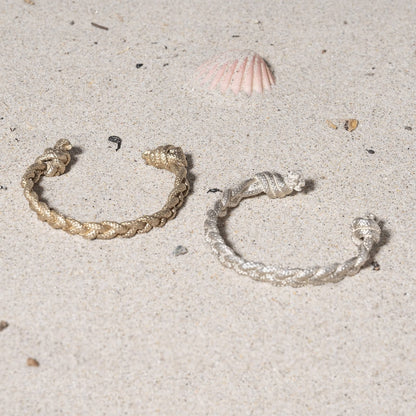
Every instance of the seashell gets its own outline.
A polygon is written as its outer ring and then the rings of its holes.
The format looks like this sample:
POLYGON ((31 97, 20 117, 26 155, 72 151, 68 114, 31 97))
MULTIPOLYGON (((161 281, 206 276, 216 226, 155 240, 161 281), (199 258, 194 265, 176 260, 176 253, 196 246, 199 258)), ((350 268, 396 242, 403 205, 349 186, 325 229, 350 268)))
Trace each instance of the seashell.
POLYGON ((264 59, 255 52, 250 50, 236 51, 234 50, 226 52, 211 59, 200 66, 197 71, 197 77, 201 82, 210 86, 208 88, 212 90, 218 87, 223 93, 230 90, 237 94, 242 91, 250 96, 253 92, 262 93, 266 90, 270 90, 275 83, 274 77, 264 59))

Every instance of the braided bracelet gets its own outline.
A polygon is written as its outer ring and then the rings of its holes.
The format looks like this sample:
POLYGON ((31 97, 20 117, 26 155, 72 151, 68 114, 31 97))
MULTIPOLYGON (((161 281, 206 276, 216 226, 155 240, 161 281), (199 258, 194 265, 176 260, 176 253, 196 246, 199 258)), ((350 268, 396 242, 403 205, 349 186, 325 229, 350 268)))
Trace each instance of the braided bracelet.
POLYGON ((40 220, 45 221, 54 228, 63 230, 71 234, 78 234, 87 239, 111 239, 117 237, 131 238, 137 233, 147 233, 154 227, 162 227, 169 220, 173 219, 182 205, 189 191, 189 183, 187 179, 187 161, 182 149, 171 145, 161 146, 151 151, 144 152, 142 156, 146 163, 160 169, 166 169, 176 175, 174 188, 169 195, 168 200, 161 210, 151 215, 145 215, 135 220, 119 223, 111 221, 95 222, 81 222, 65 216, 50 208, 45 202, 39 201, 39 195, 32 189, 42 176, 58 176, 64 173, 67 166, 71 159, 69 151, 72 147, 68 140, 60 139, 53 148, 47 148, 41 156, 36 159, 34 164, 28 167, 22 179, 21 184, 24 189, 24 195, 29 202, 30 208, 36 212, 40 220))
POLYGON ((346 276, 356 274, 369 259, 371 250, 380 239, 381 229, 376 220, 374 215, 370 214, 362 218, 356 218, 352 223, 352 237, 354 242, 358 247, 358 255, 341 264, 337 263, 322 267, 318 266, 304 269, 298 268, 288 268, 264 265, 263 263, 247 261, 236 254, 225 242, 219 231, 217 218, 226 216, 228 209, 236 207, 242 199, 265 193, 271 198, 282 198, 290 194, 294 191, 301 191, 305 185, 305 181, 299 173, 290 173, 284 178, 276 173, 262 172, 232 188, 224 191, 222 198, 215 203, 214 208, 208 211, 205 223, 205 233, 206 239, 223 265, 241 274, 246 275, 257 281, 268 282, 278 286, 286 286, 299 287, 309 284, 318 285, 330 282, 334 283, 340 281, 346 276))

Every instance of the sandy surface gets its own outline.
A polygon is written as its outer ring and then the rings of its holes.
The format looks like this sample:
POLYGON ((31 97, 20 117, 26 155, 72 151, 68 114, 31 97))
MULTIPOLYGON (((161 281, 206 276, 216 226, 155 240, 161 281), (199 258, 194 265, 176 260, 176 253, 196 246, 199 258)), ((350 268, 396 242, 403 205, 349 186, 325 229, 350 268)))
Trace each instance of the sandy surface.
POLYGON ((416 415, 415 157, 416 13, 409 0, 281 2, 213 1, 174 2, 34 0, 34 6, 19 0, 0 1, 0 186, 0 317, 10 325, 0 332, 0 413, 6 416, 37 415, 416 415), (372 211, 384 222, 383 244, 375 255, 381 270, 369 267, 335 285, 299 289, 279 288, 255 282, 222 267, 203 240, 204 213, 219 196, 206 191, 214 187, 222 189, 263 170, 301 170, 313 184, 311 191, 278 201, 265 196, 243 202, 226 221, 227 238, 244 257, 298 267, 344 260, 356 253, 348 231, 354 217, 372 211), (143 165, 140 152, 167 143, 182 146, 191 161, 192 192, 177 218, 162 228, 129 240, 89 241, 53 229, 37 220, 21 193, 20 179, 25 169, 46 148, 64 136, 79 150, 68 174, 42 180, 42 197, 61 212, 83 220, 127 220, 160 208, 172 186, 172 174, 143 165), (191 80, 196 67, 211 55, 230 49, 253 49, 268 60, 278 81, 274 91, 264 96, 236 97, 195 88, 191 80), (326 119, 357 118, 360 126, 353 132, 329 129, 326 119), (120 150, 106 140, 111 134, 123 138, 120 150), (172 253, 177 245, 187 246, 189 253, 175 258, 172 253), (39 367, 27 367, 27 358, 37 359, 39 367), (91 21, 106 26, 108 31, 92 26, 91 21))

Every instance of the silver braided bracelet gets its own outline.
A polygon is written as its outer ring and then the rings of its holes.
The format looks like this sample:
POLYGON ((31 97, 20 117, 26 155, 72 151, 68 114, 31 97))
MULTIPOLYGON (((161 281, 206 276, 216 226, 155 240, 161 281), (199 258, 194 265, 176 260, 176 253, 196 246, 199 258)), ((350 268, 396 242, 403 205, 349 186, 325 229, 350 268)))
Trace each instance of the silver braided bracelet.
POLYGON ((304 269, 300 268, 287 268, 276 266, 268 266, 258 262, 246 261, 235 253, 225 242, 218 229, 218 218, 226 215, 229 208, 235 208, 242 199, 265 193, 271 198, 282 198, 290 194, 294 191, 301 191, 305 185, 305 181, 300 173, 290 173, 285 177, 273 172, 264 172, 256 174, 253 178, 244 181, 235 187, 224 191, 222 198, 215 203, 214 208, 208 211, 205 223, 205 237, 222 264, 226 267, 233 269, 239 273, 248 276, 257 281, 267 282, 279 286, 285 286, 300 287, 308 284, 319 285, 331 282, 334 283, 338 282, 348 275, 351 276, 357 274, 370 257, 370 253, 374 246, 380 239, 381 229, 372 213, 362 218, 356 218, 352 223, 352 238, 358 249, 358 255, 342 263, 334 263, 323 267, 317 266, 304 269))

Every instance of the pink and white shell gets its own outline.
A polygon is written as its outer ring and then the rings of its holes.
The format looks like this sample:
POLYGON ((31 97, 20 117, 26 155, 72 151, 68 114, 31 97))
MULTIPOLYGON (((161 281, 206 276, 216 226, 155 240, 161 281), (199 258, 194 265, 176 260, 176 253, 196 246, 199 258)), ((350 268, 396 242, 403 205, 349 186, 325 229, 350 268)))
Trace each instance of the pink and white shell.
POLYGON ((218 88, 224 93, 228 90, 233 91, 235 95, 243 91, 249 96, 254 92, 261 93, 272 88, 275 83, 274 77, 270 69, 264 59, 254 51, 249 50, 237 51, 234 50, 226 52, 207 61, 198 68, 196 75, 198 80, 212 90, 218 88))

